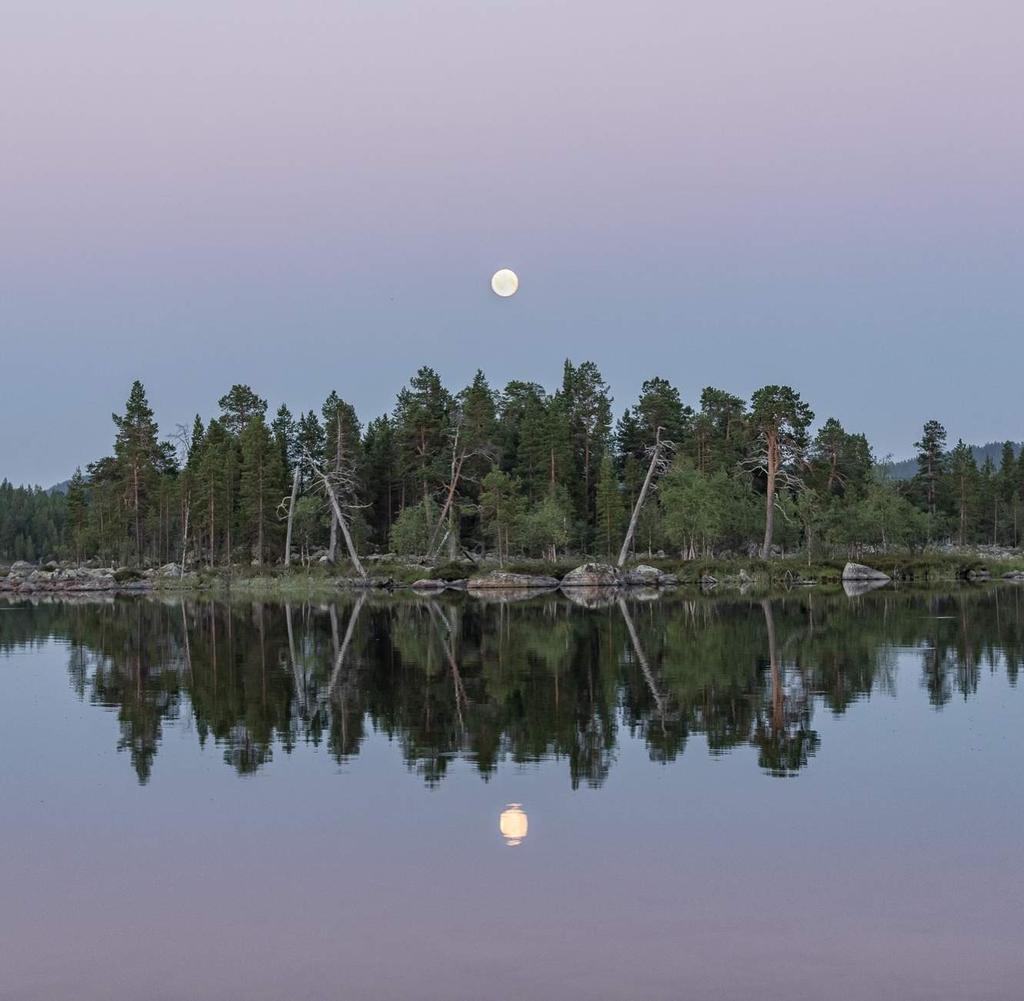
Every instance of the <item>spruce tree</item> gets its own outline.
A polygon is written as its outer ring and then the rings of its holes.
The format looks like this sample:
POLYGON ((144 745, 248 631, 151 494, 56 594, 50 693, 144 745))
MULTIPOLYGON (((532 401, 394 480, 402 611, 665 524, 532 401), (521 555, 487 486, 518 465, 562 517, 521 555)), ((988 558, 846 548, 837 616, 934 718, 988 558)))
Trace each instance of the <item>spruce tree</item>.
POLYGON ((66 498, 67 523, 69 536, 69 541, 76 563, 81 563, 85 538, 85 532, 87 517, 87 502, 86 483, 79 466, 75 471, 69 483, 66 498))

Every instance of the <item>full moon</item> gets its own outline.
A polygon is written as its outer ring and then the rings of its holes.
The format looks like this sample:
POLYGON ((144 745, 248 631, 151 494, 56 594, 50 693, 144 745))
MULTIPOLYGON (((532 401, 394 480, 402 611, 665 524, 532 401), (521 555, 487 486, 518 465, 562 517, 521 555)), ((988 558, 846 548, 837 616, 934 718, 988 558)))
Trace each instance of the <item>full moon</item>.
POLYGON ((491 286, 494 293, 501 297, 508 297, 513 295, 517 291, 519 282, 517 275, 510 269, 504 268, 496 272, 492 277, 491 282, 491 286))

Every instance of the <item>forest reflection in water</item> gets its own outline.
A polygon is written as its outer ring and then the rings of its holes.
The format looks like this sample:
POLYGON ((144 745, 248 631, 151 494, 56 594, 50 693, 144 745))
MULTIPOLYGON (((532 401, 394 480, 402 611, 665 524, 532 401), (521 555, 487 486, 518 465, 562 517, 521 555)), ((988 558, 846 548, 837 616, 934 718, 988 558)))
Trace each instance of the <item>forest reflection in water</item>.
POLYGON ((229 766, 246 775, 304 741, 322 748, 340 762, 355 756, 372 730, 399 743, 406 763, 431 784, 441 782, 452 759, 464 757, 486 776, 505 762, 565 761, 571 785, 600 785, 613 767, 621 731, 643 740, 653 761, 668 762, 683 754, 692 735, 702 735, 711 754, 749 748, 757 767, 774 776, 795 775, 822 752, 814 714, 844 714, 858 699, 895 691, 896 651, 910 650, 919 663, 919 692, 902 692, 940 707, 956 695, 968 698, 977 690, 983 670, 1004 671, 1014 684, 1024 658, 1024 590, 996 586, 939 593, 881 591, 854 598, 805 592, 763 599, 669 595, 653 601, 615 594, 584 607, 564 596, 541 596, 515 603, 470 599, 346 594, 335 600, 283 602, 142 598, 76 603, 18 603, 0 618, 0 652, 56 638, 67 643, 69 679, 79 698, 117 712, 119 749, 126 751, 141 783, 152 776, 165 728, 190 718, 200 743, 216 742, 229 766))

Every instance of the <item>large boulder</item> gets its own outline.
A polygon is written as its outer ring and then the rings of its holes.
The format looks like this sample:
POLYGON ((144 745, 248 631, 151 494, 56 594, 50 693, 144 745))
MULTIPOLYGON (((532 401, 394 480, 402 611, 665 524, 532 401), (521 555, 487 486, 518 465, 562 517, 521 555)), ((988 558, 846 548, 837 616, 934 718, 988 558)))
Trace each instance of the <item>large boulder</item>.
POLYGON ((446 581, 438 579, 423 578, 412 582, 411 586, 414 590, 421 591, 437 591, 444 590, 446 586, 446 581))
POLYGON ((623 574, 616 568, 608 564, 592 563, 587 563, 569 572, 562 580, 562 587, 612 587, 622 584, 624 580, 623 574))
POLYGON ((892 579, 883 572, 862 564, 848 562, 844 568, 842 575, 842 581, 882 581, 886 582, 892 579))
POLYGON ((469 579, 467 586, 469 590, 478 590, 508 588, 530 588, 534 589, 555 588, 559 583, 556 578, 542 575, 534 575, 496 571, 492 571, 486 574, 469 579))
POLYGON ((631 585, 650 586, 656 586, 661 583, 665 575, 658 568, 648 565, 639 565, 625 572, 624 577, 624 582, 631 585))

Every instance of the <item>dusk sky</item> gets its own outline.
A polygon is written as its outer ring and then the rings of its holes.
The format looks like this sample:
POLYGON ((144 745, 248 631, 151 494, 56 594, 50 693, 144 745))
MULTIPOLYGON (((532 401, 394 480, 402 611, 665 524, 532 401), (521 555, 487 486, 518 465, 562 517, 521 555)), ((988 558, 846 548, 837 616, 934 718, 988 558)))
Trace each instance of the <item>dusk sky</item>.
POLYGON ((0 0, 0 478, 50 485, 108 450, 132 379, 143 380, 164 432, 212 411, 232 382, 248 382, 276 406, 317 410, 332 387, 355 404, 363 422, 392 407, 396 390, 424 363, 458 389, 481 367, 496 388, 516 377, 556 386, 564 357, 596 360, 613 388, 617 415, 652 374, 670 378, 692 404, 706 384, 747 396, 765 382, 794 384, 817 412, 867 434, 880 454, 910 455, 924 419, 943 420, 952 440, 1024 439, 1024 9, 1019 0, 794 0, 705 3, 589 0, 247 0, 243 3, 0 0), (489 290, 490 273, 506 265, 520 274, 519 294, 501 300, 489 290))

